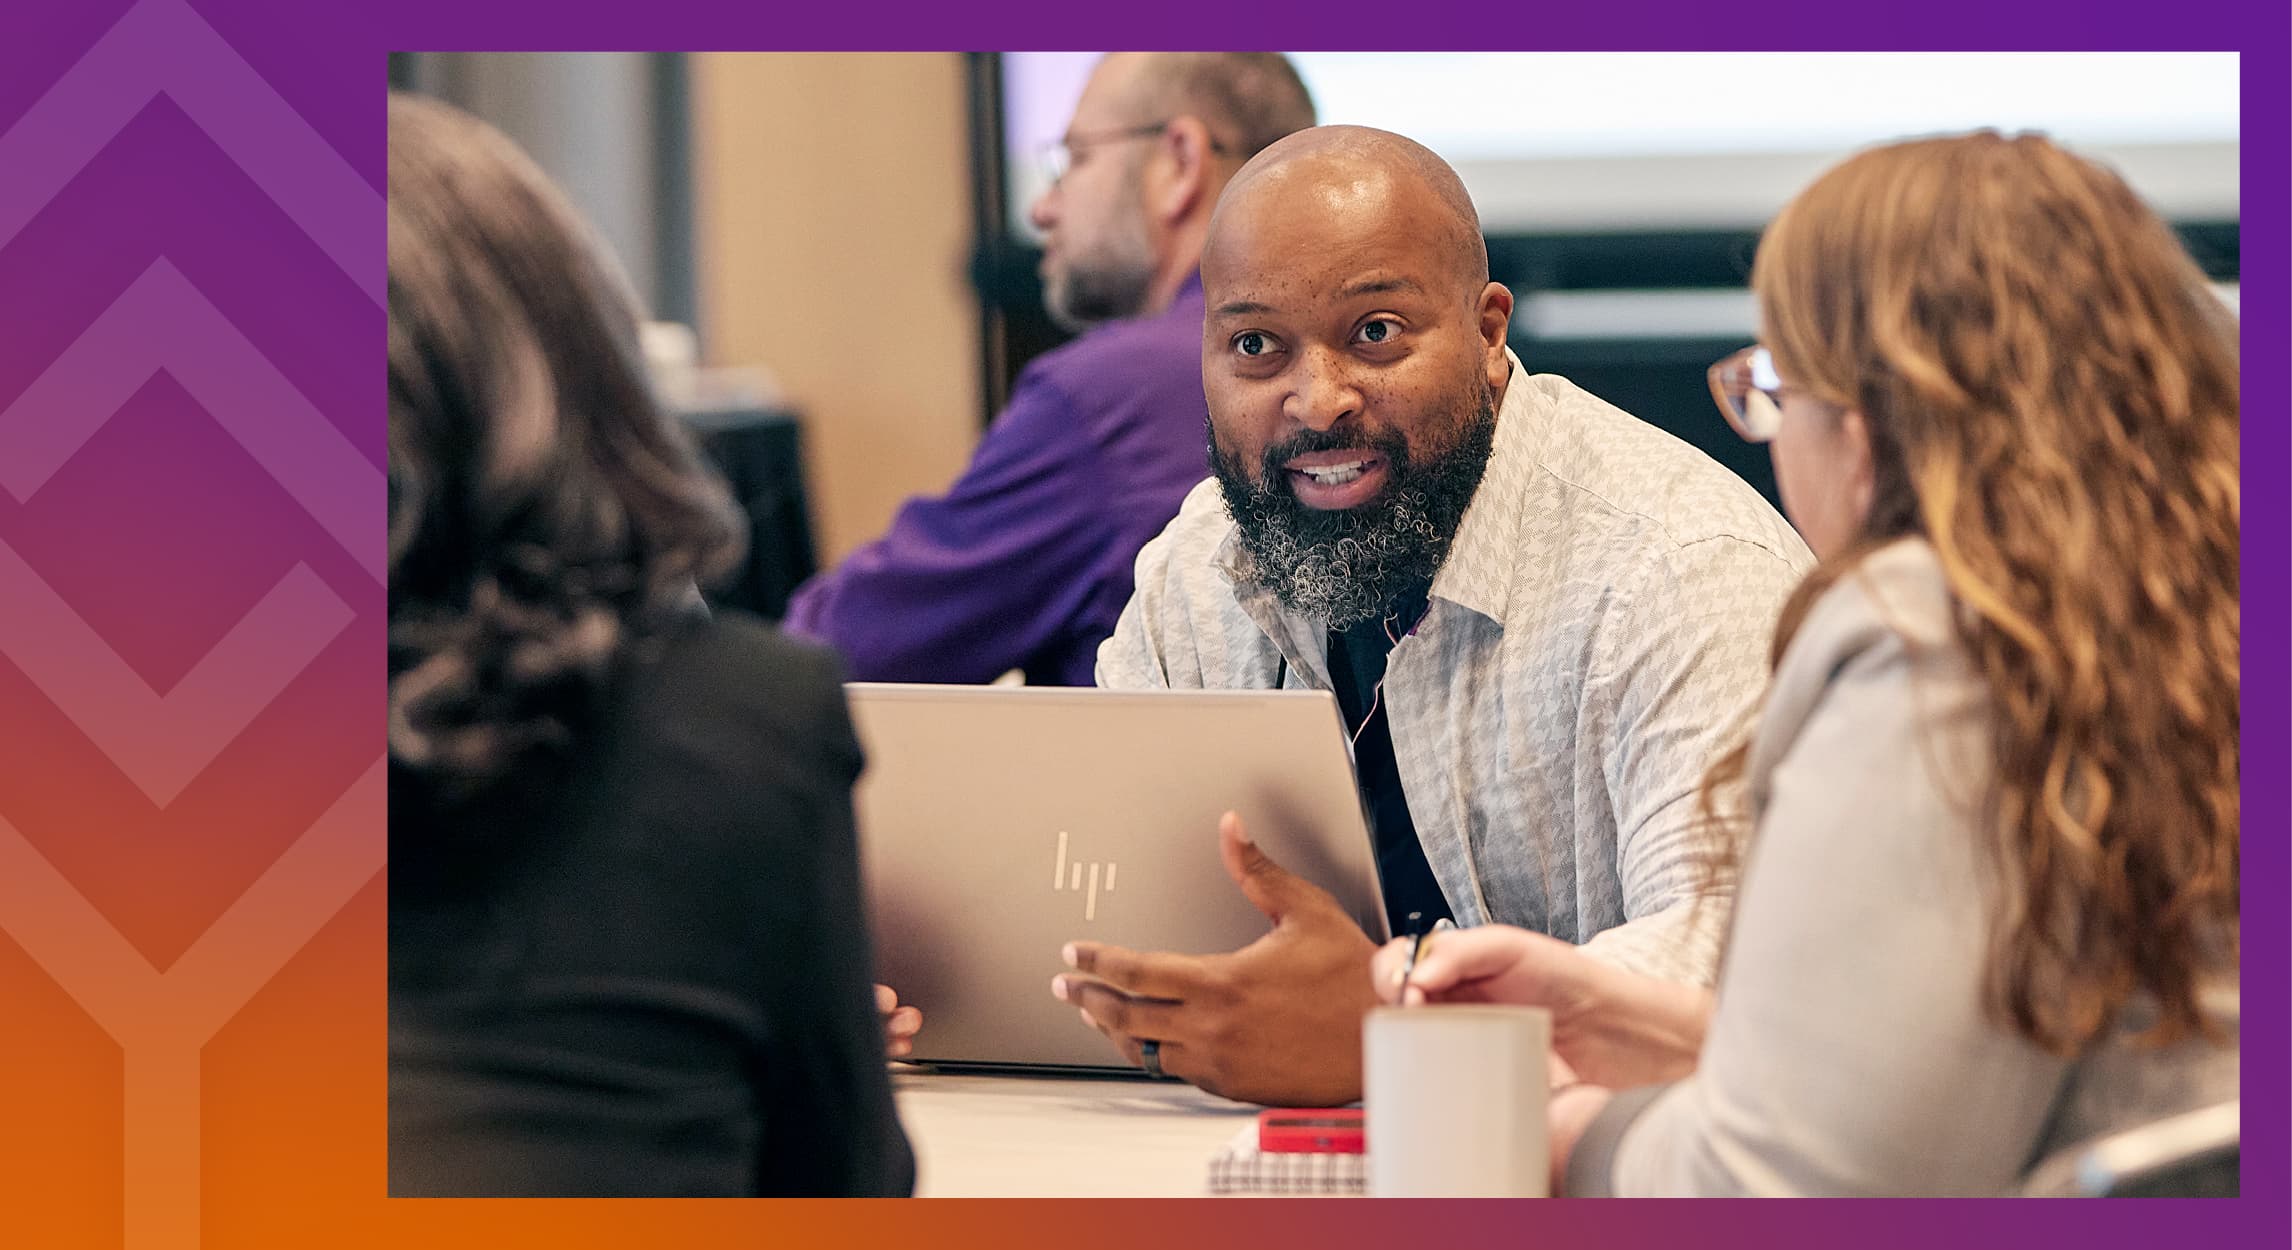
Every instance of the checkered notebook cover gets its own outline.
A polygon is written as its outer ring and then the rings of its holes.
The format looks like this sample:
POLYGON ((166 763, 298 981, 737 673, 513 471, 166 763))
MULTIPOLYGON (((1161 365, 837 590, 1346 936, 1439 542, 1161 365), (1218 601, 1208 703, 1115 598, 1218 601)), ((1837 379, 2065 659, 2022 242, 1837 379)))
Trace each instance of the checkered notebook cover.
POLYGON ((1209 1190, 1212 1195, 1364 1196, 1366 1191, 1366 1155, 1345 1153, 1265 1152, 1258 1148, 1258 1125, 1252 1120, 1210 1159, 1209 1190))

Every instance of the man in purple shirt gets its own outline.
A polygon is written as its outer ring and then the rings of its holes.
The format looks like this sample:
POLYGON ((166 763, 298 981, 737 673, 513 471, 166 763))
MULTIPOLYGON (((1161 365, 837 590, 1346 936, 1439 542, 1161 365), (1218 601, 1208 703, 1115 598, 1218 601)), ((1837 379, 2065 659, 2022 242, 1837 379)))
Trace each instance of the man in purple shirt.
POLYGON ((1203 298, 1198 266, 1210 215, 1226 182, 1256 151, 1315 122, 1311 97, 1287 59, 1276 53, 1117 53, 1095 67, 1062 142, 1048 153, 1053 185, 1031 206, 1031 219, 1046 238, 1042 269, 1049 315, 1082 337, 1030 363, 960 479, 944 495, 909 500, 885 535, 795 591, 782 628, 839 648, 854 679, 977 683, 1019 668, 1032 684, 1090 685, 1097 651, 1132 595, 1134 558, 1175 515, 1188 490, 1206 475, 1206 407, 1199 369, 1203 298))

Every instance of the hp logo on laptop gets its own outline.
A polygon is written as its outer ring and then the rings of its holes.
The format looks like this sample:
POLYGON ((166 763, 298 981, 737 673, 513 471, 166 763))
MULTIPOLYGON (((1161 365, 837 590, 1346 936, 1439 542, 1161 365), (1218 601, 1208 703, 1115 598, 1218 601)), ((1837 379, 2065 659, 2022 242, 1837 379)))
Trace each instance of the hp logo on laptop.
POLYGON ((1068 861, 1069 834, 1063 830, 1058 833, 1053 878, 1054 891, 1072 890, 1085 892, 1085 921, 1094 920, 1097 897, 1101 890, 1111 893, 1115 887, 1117 866, 1113 861, 1084 863, 1068 861))

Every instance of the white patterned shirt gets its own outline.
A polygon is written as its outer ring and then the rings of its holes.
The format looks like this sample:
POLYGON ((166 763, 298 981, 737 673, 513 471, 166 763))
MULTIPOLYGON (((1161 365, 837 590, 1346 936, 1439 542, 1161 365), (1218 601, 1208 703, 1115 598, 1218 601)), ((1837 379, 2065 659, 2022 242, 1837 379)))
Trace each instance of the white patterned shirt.
MULTIPOLYGON (((1553 934, 1636 972, 1709 984, 1724 907, 1695 908, 1701 869, 1694 802, 1703 771, 1733 739, 1766 680, 1768 648, 1780 604, 1813 560, 1794 530, 1747 483, 1700 452, 1554 375, 1529 375, 1513 356, 1489 465, 1432 586, 1428 615, 1391 651, 1383 691, 1402 788, 1426 858, 1459 924, 1505 922, 1553 934)), ((1097 683, 1113 688, 1331 687, 1324 624, 1284 611, 1270 592, 1257 588, 1214 478, 1192 490, 1176 519, 1138 557, 1135 594, 1098 656, 1097 683)))

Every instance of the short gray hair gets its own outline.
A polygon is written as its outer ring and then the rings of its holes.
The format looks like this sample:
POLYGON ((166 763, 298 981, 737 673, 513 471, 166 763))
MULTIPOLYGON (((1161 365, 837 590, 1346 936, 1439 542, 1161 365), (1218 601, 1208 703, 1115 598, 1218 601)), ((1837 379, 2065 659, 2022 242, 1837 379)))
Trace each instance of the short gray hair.
POLYGON ((1282 53, 1199 52, 1152 54, 1136 78, 1139 105, 1159 116, 1193 114, 1210 126, 1218 138, 1237 146, 1236 157, 1245 160, 1287 135, 1316 125, 1316 111, 1311 95, 1291 60, 1282 53))

